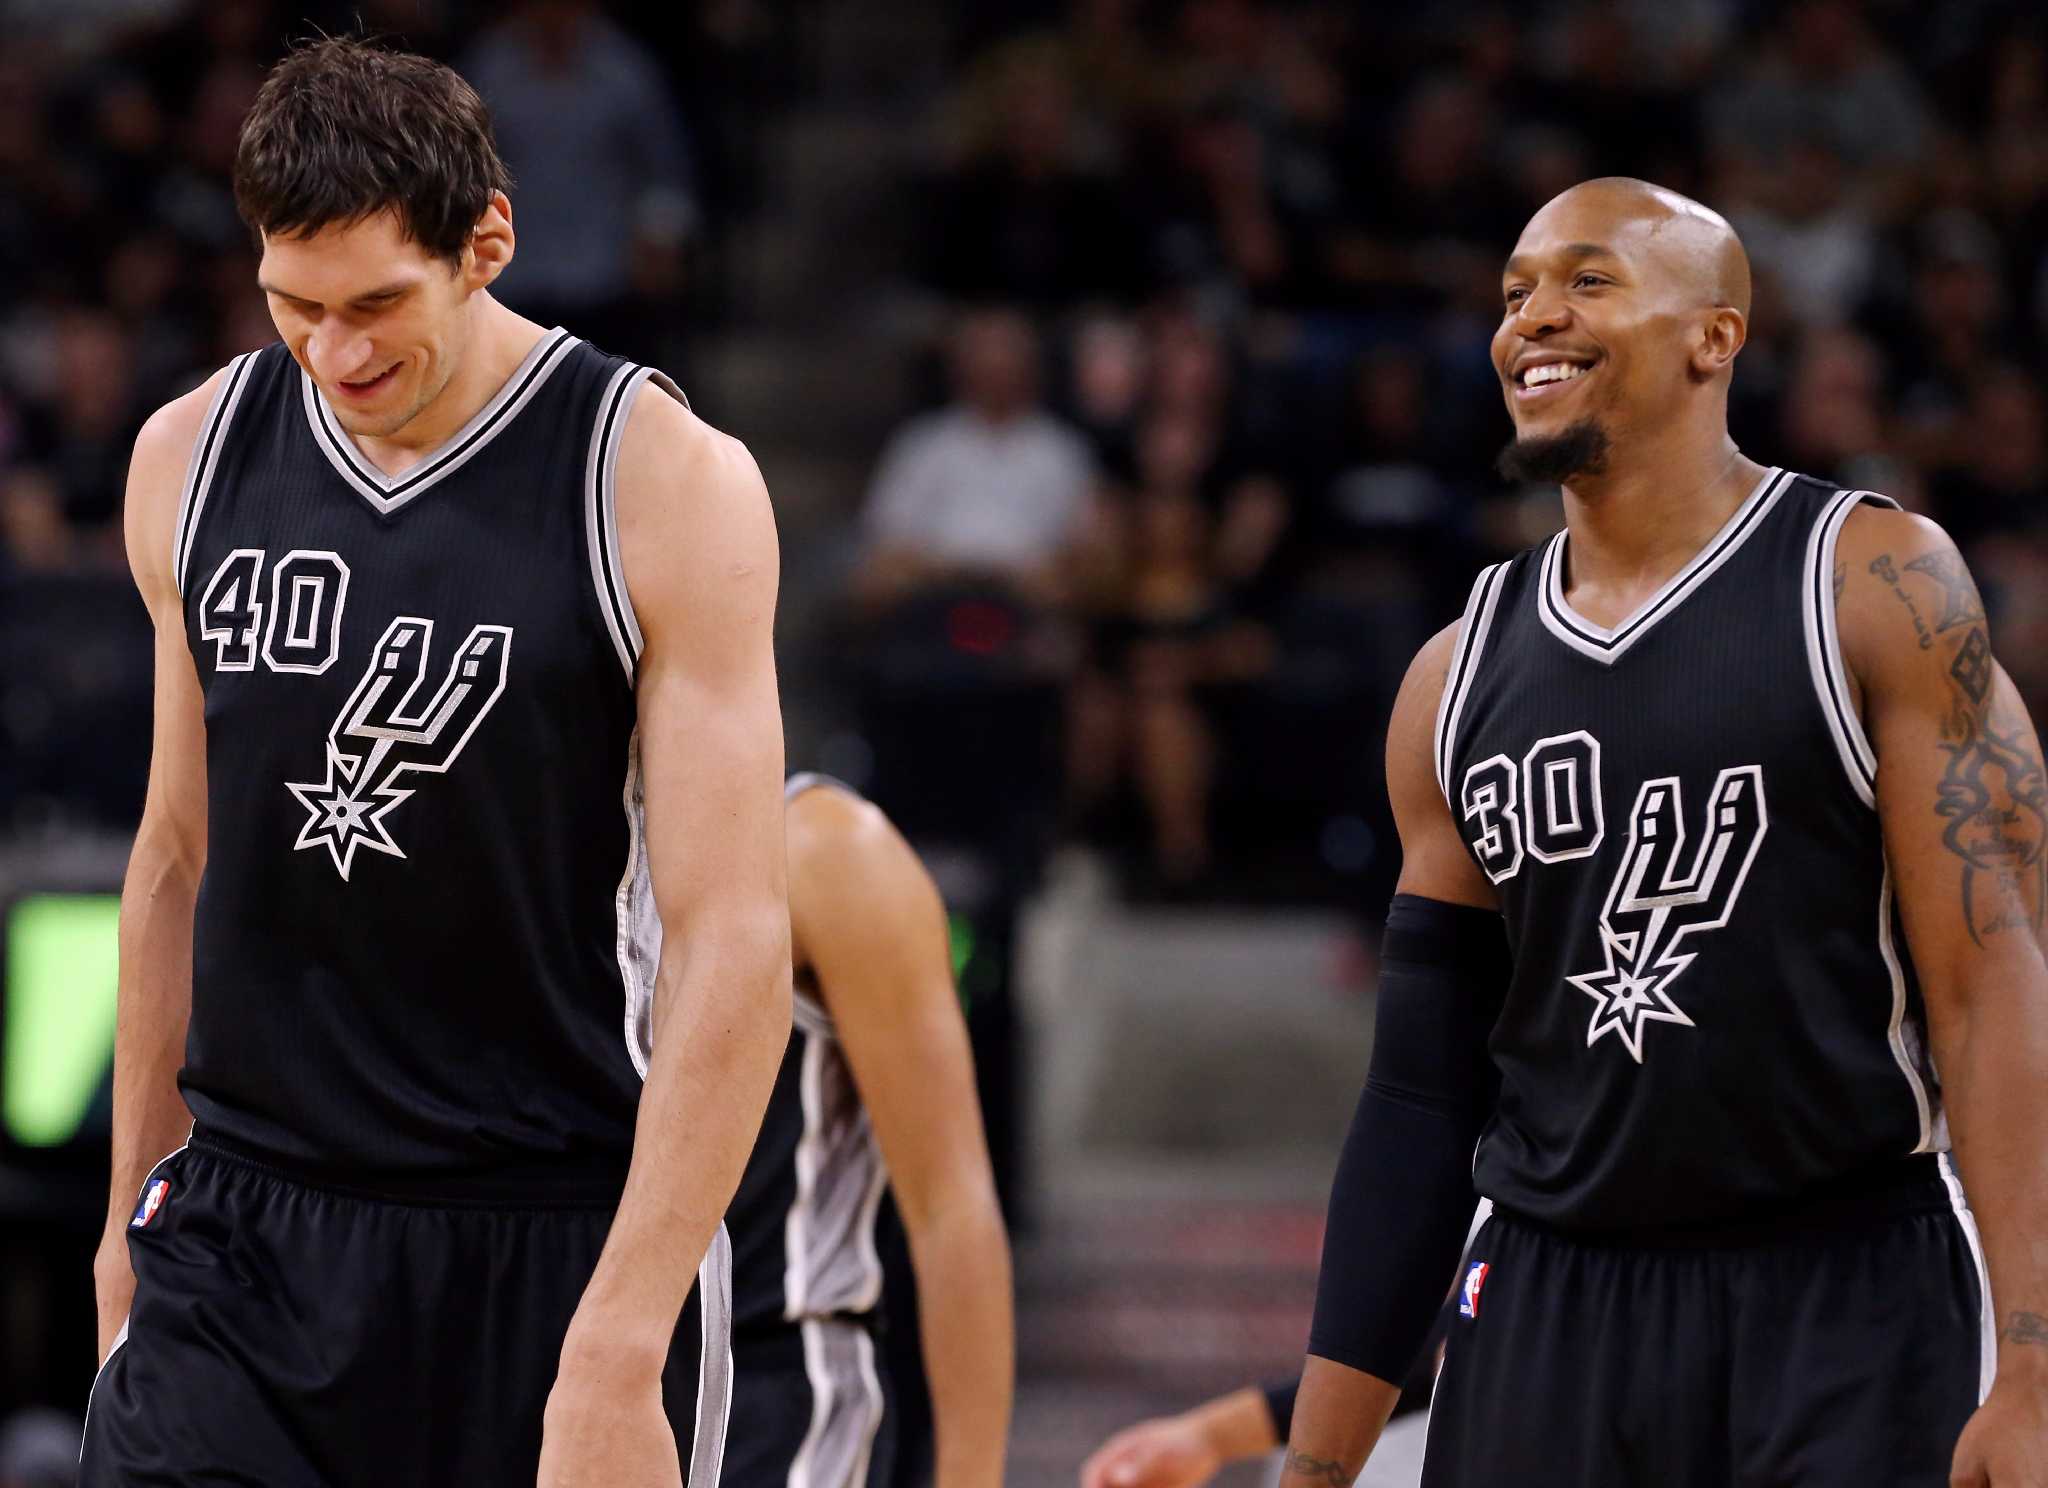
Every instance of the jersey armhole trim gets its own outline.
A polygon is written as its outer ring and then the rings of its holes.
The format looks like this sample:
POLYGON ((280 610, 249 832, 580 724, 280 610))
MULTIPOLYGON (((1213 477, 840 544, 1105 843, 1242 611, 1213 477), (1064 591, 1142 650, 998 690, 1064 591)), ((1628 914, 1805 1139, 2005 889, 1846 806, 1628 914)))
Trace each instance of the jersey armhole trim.
MULTIPOLYGON (((588 450, 585 479, 585 523, 593 583, 607 629, 630 686, 635 678, 643 641, 629 593, 619 550, 616 513, 616 467, 623 431, 640 388, 657 374, 653 369, 626 363, 615 371, 600 397, 588 450)), ((663 377, 664 387, 673 388, 673 384, 663 377)))
POLYGON ((249 371, 259 353, 250 351, 233 359, 214 394, 191 451, 181 493, 174 536, 172 558, 174 583, 182 600, 186 593, 186 575, 199 525, 229 427, 248 380, 249 371))
POLYGON ((1875 808, 1876 757, 1857 710, 1849 684, 1849 673, 1841 648, 1832 579, 1840 530, 1852 510, 1864 501, 1895 508, 1895 501, 1868 490, 1841 490, 1833 496, 1815 521, 1808 543, 1802 583, 1802 620, 1810 673, 1823 716, 1852 790, 1866 807, 1875 808))
POLYGON ((1457 809, 1449 784, 1459 722, 1492 625, 1500 590, 1510 564, 1503 562, 1482 570, 1471 590, 1438 707, 1435 729, 1435 769, 1440 788, 1455 817, 1457 809))

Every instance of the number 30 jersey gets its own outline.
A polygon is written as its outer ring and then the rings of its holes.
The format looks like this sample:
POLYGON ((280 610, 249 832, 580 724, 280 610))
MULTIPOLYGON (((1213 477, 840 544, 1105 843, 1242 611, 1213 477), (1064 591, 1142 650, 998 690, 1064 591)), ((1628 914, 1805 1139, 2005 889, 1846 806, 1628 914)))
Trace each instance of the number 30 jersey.
POLYGON ((191 460, 171 556, 205 704, 209 844, 194 928, 192 1016, 181 1085, 203 1135, 290 1169, 380 1190, 478 1196, 616 1196, 629 1156, 659 943, 642 840, 634 679, 640 637, 618 558, 611 491, 620 429, 649 374, 556 330, 545 334, 499 392, 443 447, 394 478, 369 462, 280 343, 236 360, 223 378, 191 460))
POLYGON ((1461 626, 1436 725, 1437 774, 1471 855, 1497 889, 1514 954, 1513 981, 1490 1046, 1502 1080, 1498 1108, 1474 1158, 1478 1191, 1517 1212, 1575 1231, 1711 1224, 1761 1214, 1947 1144, 1919 992, 1895 907, 1874 802, 1875 760, 1854 706, 1836 635, 1832 578, 1837 533, 1859 500, 1886 501, 1772 469, 1712 541, 1628 620, 1609 630, 1577 615, 1564 596, 1571 551, 1566 533, 1479 576, 1461 626))

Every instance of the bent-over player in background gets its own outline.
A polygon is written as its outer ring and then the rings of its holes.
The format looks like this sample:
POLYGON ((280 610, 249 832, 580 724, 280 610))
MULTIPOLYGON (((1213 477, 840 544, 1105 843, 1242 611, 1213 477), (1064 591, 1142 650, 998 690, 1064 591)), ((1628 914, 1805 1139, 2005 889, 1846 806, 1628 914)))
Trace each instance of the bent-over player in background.
POLYGON ((935 1488, 1001 1488, 1013 1373, 1010 1255, 981 1124, 968 1033, 953 984, 949 927, 937 889, 910 846, 879 809, 829 777, 799 773, 788 780, 787 854, 795 979, 795 1023, 760 1134, 727 1220, 734 1246, 734 1401, 726 1468, 731 1482, 763 1488, 887 1488, 896 1446, 893 1391, 873 1338, 884 1311, 876 1228, 885 1190, 893 1194, 915 1269, 923 1352, 933 1403, 935 1488))
POLYGON ((2035 729, 1992 653, 1978 592, 1948 537, 1880 496, 1757 465, 1729 440, 1725 404, 1750 305, 1747 260, 1726 221, 1687 199, 1637 181, 1597 180, 1567 191, 1535 214, 1507 262, 1493 355, 1516 432, 1503 464, 1513 477, 1563 483, 1565 532, 1479 577, 1463 620, 1424 647, 1400 692, 1388 735, 1388 774, 1405 860, 1387 924, 1372 1067, 1334 1185, 1316 1309, 1282 1483, 1346 1485, 1365 1461, 1453 1269, 1475 1188, 1496 1206, 1457 1277, 1459 1307, 1436 1392, 1423 1479, 1430 1488, 1584 1485, 2041 1488, 2048 1480, 2048 982, 2041 946, 2048 799, 2035 729))
POLYGON ((80 1481, 92 1488, 236 1482, 290 1488, 425 1483, 591 1488, 709 1488, 718 1482, 729 1397, 729 1248, 720 1223, 757 1130, 791 1020, 780 725, 771 640, 779 561, 767 493, 746 449, 698 421, 665 380, 506 310, 489 291, 514 254, 511 210, 483 105, 445 66, 348 40, 298 49, 273 70, 243 128, 234 179, 281 341, 245 356, 147 421, 132 461, 125 522, 131 562, 156 627, 155 729, 148 796, 123 895, 111 1215, 96 1267, 104 1364, 89 1406, 80 1481))

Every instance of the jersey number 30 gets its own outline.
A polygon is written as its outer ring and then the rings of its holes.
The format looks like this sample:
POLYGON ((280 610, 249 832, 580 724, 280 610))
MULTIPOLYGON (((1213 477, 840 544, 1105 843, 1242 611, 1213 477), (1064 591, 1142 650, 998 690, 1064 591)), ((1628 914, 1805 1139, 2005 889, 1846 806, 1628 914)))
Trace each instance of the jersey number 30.
POLYGON ((1465 773, 1459 802, 1466 838, 1486 875, 1496 884, 1513 876, 1521 867, 1525 851, 1542 863, 1555 863, 1588 856, 1597 851, 1605 835, 1600 782, 1600 742, 1588 732, 1579 730, 1538 740, 1517 762, 1500 753, 1471 766, 1465 773))

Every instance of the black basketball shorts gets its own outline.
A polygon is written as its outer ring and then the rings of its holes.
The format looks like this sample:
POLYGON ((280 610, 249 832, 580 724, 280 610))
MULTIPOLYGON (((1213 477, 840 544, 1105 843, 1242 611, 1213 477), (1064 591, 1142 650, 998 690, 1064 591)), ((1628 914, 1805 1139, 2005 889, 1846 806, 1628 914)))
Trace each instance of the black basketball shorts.
POLYGON ((1651 1245, 1587 1243, 1497 1211, 1469 1251, 1434 1399, 1422 1488, 1945 1488, 1956 1439, 1989 1385, 1993 1356, 1975 1228, 1945 1169, 1920 1159, 1912 1181, 1789 1223, 1651 1245))
MULTIPOLYGON (((607 1207, 450 1207, 373 1199, 305 1184, 196 1140, 150 1174, 128 1236, 137 1285, 128 1324, 92 1387, 81 1463, 80 1488, 375 1488, 532 1485, 538 1470, 543 1414, 567 1326, 600 1252, 613 1212, 607 1207)), ((662 1386, 689 1488, 719 1485, 730 1386, 730 1251, 721 1228, 678 1328, 662 1386)))
POLYGON ((893 1470, 895 1417, 889 1371, 866 1321, 834 1317, 742 1330, 733 1336, 734 1389, 726 1455, 727 1482, 735 1488, 886 1488, 893 1470))

